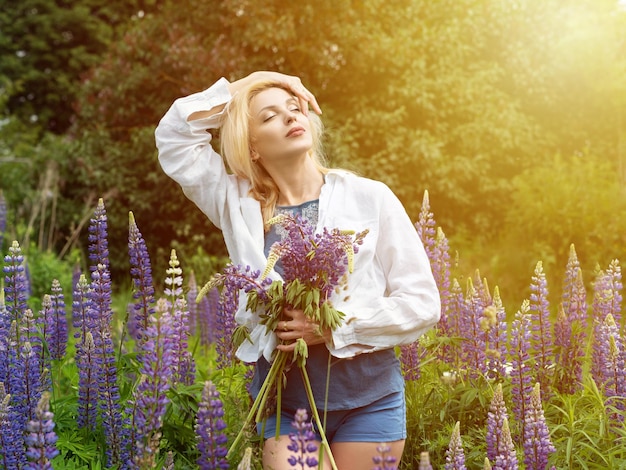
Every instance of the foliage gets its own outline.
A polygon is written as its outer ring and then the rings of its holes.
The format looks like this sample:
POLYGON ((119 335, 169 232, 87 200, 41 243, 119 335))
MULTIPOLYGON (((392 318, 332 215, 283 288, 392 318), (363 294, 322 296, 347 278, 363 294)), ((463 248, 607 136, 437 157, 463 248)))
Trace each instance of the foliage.
MULTIPOLYGON (((523 216, 547 236, 526 255, 517 248, 517 213, 528 201, 528 188, 540 188, 548 197, 578 199, 576 176, 563 171, 561 185, 545 185, 545 174, 555 170, 554 154, 567 161, 581 155, 605 162, 607 173, 589 172, 588 185, 607 190, 626 182, 623 124, 626 14, 614 0, 598 0, 501 2, 493 0, 404 0, 392 3, 372 0, 357 9, 347 0, 321 0, 295 3, 282 0, 201 2, 108 2, 85 0, 74 2, 29 0, 16 4, 9 2, 0 17, 4 35, 0 43, 6 111, 12 119, 2 127, 11 157, 0 180, 12 213, 33 214, 33 236, 43 229, 47 246, 64 255, 73 246, 86 250, 83 218, 100 194, 106 196, 113 228, 114 277, 124 275, 122 224, 128 212, 159 209, 158 215, 145 222, 145 232, 153 258, 162 263, 172 245, 186 263, 198 245, 214 256, 226 255, 219 234, 202 213, 186 201, 175 184, 163 174, 154 158, 153 128, 174 98, 205 88, 221 75, 233 80, 260 68, 300 75, 322 104, 327 131, 327 151, 332 163, 387 182, 415 218, 423 189, 430 190, 437 213, 466 257, 469 271, 479 264, 486 273, 498 277, 512 270, 521 273, 506 286, 509 294, 523 289, 523 273, 530 272, 538 255, 549 268, 558 264, 562 244, 581 243, 571 235, 567 220, 549 218, 551 205, 537 205, 523 216), (40 124, 68 138, 54 140, 39 131, 40 124), (45 190, 54 196, 56 218, 52 219, 52 201, 41 196, 45 190), (496 243, 498 255, 484 255, 496 243), (29 122, 32 114, 40 115, 38 123, 29 122), (24 185, 12 185, 17 177, 24 185)), ((614 219, 601 211, 596 218, 581 219, 580 233, 593 233, 614 219)))
POLYGON ((82 74, 99 62, 109 43, 115 39, 121 27, 125 26, 132 18, 155 2, 85 0, 78 2, 62 0, 41 1, 37 0, 26 0, 19 2, 4 0, 0 2, 0 28, 3 33, 0 40, 0 55, 2 75, 17 85, 11 90, 8 111, 26 123, 35 123, 42 128, 61 134, 67 130, 74 114, 74 98, 77 93, 82 74))

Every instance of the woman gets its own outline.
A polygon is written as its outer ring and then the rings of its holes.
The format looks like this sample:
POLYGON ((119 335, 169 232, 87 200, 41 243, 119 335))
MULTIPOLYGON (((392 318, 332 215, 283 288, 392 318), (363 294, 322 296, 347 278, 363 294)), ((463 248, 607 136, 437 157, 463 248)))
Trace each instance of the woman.
MULTIPOLYGON (((322 114, 316 100, 298 78, 273 72, 257 72, 231 83, 223 78, 206 90, 175 101, 155 131, 162 169, 182 186, 183 191, 223 233, 232 263, 264 269, 270 247, 281 235, 265 223, 278 212, 299 213, 322 231, 322 227, 369 231, 354 260, 354 271, 349 275, 347 290, 332 300, 335 308, 345 314, 344 323, 336 329, 322 331, 299 310, 286 310, 273 335, 268 335, 256 316, 240 307, 235 319, 251 331, 252 342, 244 342, 236 353, 242 361, 257 363, 252 391, 257 394, 268 370, 274 348, 292 351, 290 342, 302 337, 309 346, 308 368, 319 411, 328 414, 325 432, 338 468, 342 470, 369 468, 381 442, 391 446, 391 455, 400 460, 406 436, 404 383, 394 346, 410 344, 439 320, 440 300, 429 262, 415 229, 400 202, 384 184, 324 166, 320 147, 321 124, 318 116, 308 111, 309 104, 317 114, 322 114), (221 127, 221 153, 231 171, 227 171, 221 156, 212 149, 210 129, 221 127), (326 395, 326 371, 331 360, 330 390, 326 395)), ((290 423, 297 408, 310 408, 298 372, 289 373, 282 397, 281 439, 275 439, 276 416, 268 418, 264 431, 263 464, 266 469, 288 468, 290 423)), ((270 275, 271 279, 280 279, 280 269, 270 275)), ((327 455, 322 468, 330 468, 327 455)))

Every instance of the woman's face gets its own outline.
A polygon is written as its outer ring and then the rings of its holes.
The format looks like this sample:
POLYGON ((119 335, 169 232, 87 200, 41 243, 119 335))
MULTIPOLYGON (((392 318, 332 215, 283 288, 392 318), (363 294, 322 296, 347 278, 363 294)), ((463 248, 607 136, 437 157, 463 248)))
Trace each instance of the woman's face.
POLYGON ((303 156, 311 149, 313 142, 310 123, 307 117, 302 113, 297 99, 287 91, 281 88, 269 88, 256 94, 250 102, 250 143, 253 159, 258 158, 266 165, 296 156, 303 156))

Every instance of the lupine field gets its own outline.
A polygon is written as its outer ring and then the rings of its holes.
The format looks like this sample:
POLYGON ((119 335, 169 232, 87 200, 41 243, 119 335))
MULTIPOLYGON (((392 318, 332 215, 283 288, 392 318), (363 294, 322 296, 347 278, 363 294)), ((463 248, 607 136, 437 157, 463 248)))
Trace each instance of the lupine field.
MULTIPOLYGON (((89 223, 89 256, 84 269, 76 267, 71 285, 61 285, 58 279, 49 279, 49 292, 40 299, 31 298, 29 262, 17 242, 6 244, 0 316, 0 469, 198 468, 203 469, 260 468, 259 441, 251 425, 242 427, 251 404, 246 389, 252 368, 235 360, 231 340, 236 327, 224 296, 215 288, 199 298, 200 287, 213 273, 187 271, 172 250, 163 285, 155 285, 148 251, 134 215, 129 215, 128 248, 132 292, 127 295, 111 286, 105 201, 100 200, 89 223), (226 455, 236 436, 242 437, 236 448, 226 455)), ((575 248, 572 244, 560 285, 548 286, 541 259, 529 277, 530 295, 515 311, 506 311, 499 290, 476 272, 462 278, 442 228, 437 225, 425 192, 416 228, 426 247, 442 297, 442 317, 439 326, 408 347, 398 348, 405 376, 408 408, 408 438, 402 463, 389 458, 384 442, 372 458, 371 469, 626 469, 625 417, 626 377, 626 338, 622 318, 621 269, 618 259, 598 267, 592 279, 583 279, 575 248)), ((293 418, 299 433, 292 436, 290 464, 295 470, 317 466, 317 448, 310 443, 312 410, 300 410, 293 418)), ((5 233, 4 202, 0 207, 1 233, 5 233)))

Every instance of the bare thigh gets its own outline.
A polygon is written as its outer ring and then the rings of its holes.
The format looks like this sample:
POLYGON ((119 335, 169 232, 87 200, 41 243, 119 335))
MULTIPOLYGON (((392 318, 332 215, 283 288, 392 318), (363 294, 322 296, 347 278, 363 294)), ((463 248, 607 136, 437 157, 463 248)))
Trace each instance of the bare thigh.
MULTIPOLYGON (((366 442, 339 442, 331 445, 332 454, 338 470, 370 469, 375 466, 373 459, 376 456, 381 455, 378 449, 381 444, 366 442)), ((278 440, 271 438, 265 441, 263 452, 263 470, 290 470, 295 467, 289 465, 288 460, 294 453, 286 447, 291 443, 289 437, 283 435, 278 440)), ((404 439, 384 444, 390 447, 390 452, 386 454, 396 458, 395 465, 399 465, 405 443, 404 439)), ((322 465, 316 468, 323 470, 331 470, 331 465, 329 457, 324 454, 322 465)), ((322 444, 317 441, 318 450, 322 444)))
MULTIPOLYGON (((288 459, 295 453, 287 448, 291 442, 289 436, 285 435, 281 435, 277 441, 275 438, 270 438, 265 441, 263 449, 263 470, 292 470, 295 466, 288 464, 288 459)), ((329 470, 331 469, 331 465, 327 455, 325 455, 323 459, 323 465, 318 467, 311 467, 312 469, 321 468, 329 470)), ((321 442, 315 441, 319 451, 321 447, 321 442)), ((307 454, 316 457, 319 461, 319 454, 307 454)))
MULTIPOLYGON (((360 442, 339 442, 331 444, 331 449, 335 461, 339 470, 366 469, 375 468, 373 458, 381 455, 378 449, 382 443, 360 442)), ((398 466, 400 462, 405 444, 405 440, 400 440, 383 444, 391 450, 384 455, 396 457, 394 467, 398 466)), ((325 466, 325 470, 331 468, 325 466)))

